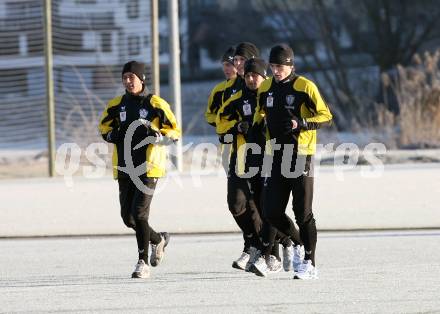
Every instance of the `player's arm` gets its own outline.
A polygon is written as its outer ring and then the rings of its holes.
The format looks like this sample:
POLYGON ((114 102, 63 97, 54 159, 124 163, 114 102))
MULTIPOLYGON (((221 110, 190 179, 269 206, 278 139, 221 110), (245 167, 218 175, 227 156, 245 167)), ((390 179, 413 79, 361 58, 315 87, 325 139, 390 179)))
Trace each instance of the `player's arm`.
POLYGON ((205 119, 207 123, 213 126, 215 126, 216 118, 218 110, 221 107, 224 88, 224 87, 226 83, 225 81, 216 85, 211 92, 208 101, 207 107, 205 113, 205 119))
POLYGON ((181 130, 178 125, 175 117, 171 109, 169 104, 163 99, 158 96, 153 95, 151 102, 152 106, 158 111, 159 120, 156 126, 153 122, 152 126, 158 130, 160 134, 165 136, 162 144, 166 144, 169 142, 174 142, 181 138, 181 130))
POLYGON ((230 134, 234 134, 236 131, 236 125, 241 121, 239 113, 235 110, 234 102, 241 98, 242 93, 243 92, 239 91, 223 103, 217 114, 216 119, 216 130, 217 134, 221 135, 230 134))
POLYGON ((103 139, 110 143, 116 143, 120 141, 121 133, 119 129, 119 122, 117 118, 118 111, 116 109, 120 102, 123 97, 119 96, 109 101, 101 116, 98 128, 103 139))
POLYGON ((310 130, 316 130, 324 126, 330 125, 332 119, 332 115, 327 105, 323 99, 316 85, 310 82, 306 86, 305 91, 309 98, 306 105, 309 107, 310 111, 314 113, 312 117, 303 118, 301 122, 302 124, 301 129, 310 130))

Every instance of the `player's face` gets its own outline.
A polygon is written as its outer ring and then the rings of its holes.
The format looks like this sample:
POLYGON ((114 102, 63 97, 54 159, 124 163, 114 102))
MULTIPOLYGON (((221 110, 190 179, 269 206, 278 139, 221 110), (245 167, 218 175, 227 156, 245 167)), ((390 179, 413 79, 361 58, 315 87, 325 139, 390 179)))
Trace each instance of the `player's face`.
POLYGON ((136 95, 141 93, 143 89, 142 81, 135 74, 131 72, 128 72, 124 73, 122 78, 123 84, 126 90, 130 93, 136 95))
POLYGON ((293 66, 276 64, 271 63, 270 66, 274 78, 276 82, 282 81, 284 79, 291 74, 292 70, 293 70, 293 66))
POLYGON ((238 75, 243 76, 244 74, 244 63, 245 63, 247 59, 244 57, 237 55, 235 56, 234 57, 234 65, 237 70, 238 75))
POLYGON ((248 72, 245 76, 245 83, 247 87, 251 90, 256 90, 260 87, 261 83, 266 79, 262 77, 262 76, 256 73, 252 72, 248 72))
POLYGON ((236 76, 237 72, 237 71, 234 65, 229 62, 223 62, 223 71, 225 76, 228 80, 233 78, 236 76))

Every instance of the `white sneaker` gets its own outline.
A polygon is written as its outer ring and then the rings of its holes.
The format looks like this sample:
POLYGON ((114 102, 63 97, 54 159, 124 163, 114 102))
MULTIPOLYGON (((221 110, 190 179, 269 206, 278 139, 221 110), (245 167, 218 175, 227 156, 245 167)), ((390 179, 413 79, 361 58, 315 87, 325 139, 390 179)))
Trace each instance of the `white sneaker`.
POLYGON ((252 266, 256 261, 258 258, 260 254, 260 252, 257 248, 253 247, 250 247, 249 252, 249 257, 250 255, 248 262, 246 263, 245 270, 247 272, 251 272, 252 270, 252 266))
POLYGON ((244 252, 243 251, 241 255, 237 260, 233 261, 232 266, 234 268, 242 270, 245 270, 246 265, 249 260, 250 256, 248 253, 244 252))
POLYGON ((305 254, 304 251, 304 246, 298 245, 293 247, 293 256, 292 263, 293 269, 296 273, 298 271, 301 264, 303 263, 305 254))
POLYGON ((317 268, 313 266, 311 260, 304 260, 302 264, 299 267, 298 271, 295 273, 294 278, 295 279, 309 280, 312 279, 318 279, 318 272, 317 268))
POLYGON ((170 235, 166 232, 162 232, 160 233, 161 241, 157 244, 152 244, 151 247, 151 251, 150 262, 151 266, 155 267, 160 264, 164 256, 164 252, 165 248, 168 244, 170 239, 170 235))
POLYGON ((148 265, 142 259, 140 260, 139 260, 135 267, 135 269, 133 273, 132 274, 132 278, 149 278, 150 276, 150 270, 148 265))
POLYGON ((280 272, 282 268, 281 261, 278 260, 274 255, 270 255, 268 262, 267 260, 266 262, 268 269, 269 272, 272 273, 276 273, 280 272))
POLYGON ((283 267, 286 272, 291 271, 293 268, 294 250, 294 249, 293 245, 289 245, 291 246, 283 247, 283 267))
POLYGON ((252 268, 254 273, 258 276, 265 277, 268 275, 269 271, 269 269, 267 265, 266 260, 264 257, 265 256, 260 255, 255 263, 254 263, 252 268))

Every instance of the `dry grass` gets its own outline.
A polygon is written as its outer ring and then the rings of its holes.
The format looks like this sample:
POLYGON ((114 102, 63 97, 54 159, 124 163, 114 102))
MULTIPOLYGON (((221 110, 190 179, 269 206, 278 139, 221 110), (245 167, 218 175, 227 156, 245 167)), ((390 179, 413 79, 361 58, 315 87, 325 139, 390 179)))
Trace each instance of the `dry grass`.
POLYGON ((414 57, 415 65, 407 67, 397 66, 398 75, 393 79, 387 74, 382 74, 382 81, 385 88, 391 88, 396 96, 399 108, 399 115, 395 116, 390 112, 383 108, 378 109, 379 125, 397 125, 399 129, 397 140, 398 147, 411 148, 423 148, 440 147, 440 71, 439 67, 440 55, 440 49, 433 53, 426 52, 421 58, 418 54, 414 57))

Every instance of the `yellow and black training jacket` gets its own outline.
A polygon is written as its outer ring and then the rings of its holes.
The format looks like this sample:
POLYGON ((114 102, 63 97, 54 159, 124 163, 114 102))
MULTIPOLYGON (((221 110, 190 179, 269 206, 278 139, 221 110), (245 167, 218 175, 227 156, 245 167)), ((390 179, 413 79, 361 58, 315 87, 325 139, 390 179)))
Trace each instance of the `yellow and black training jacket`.
POLYGON ((223 94, 227 84, 230 80, 224 80, 216 85, 212 90, 208 99, 207 110, 206 108, 205 115, 205 119, 207 123, 215 127, 215 124, 217 113, 220 108, 222 104, 223 94))
POLYGON ((222 97, 222 104, 226 102, 230 97, 241 90, 245 87, 245 83, 244 78, 240 77, 242 76, 236 75, 238 76, 234 79, 227 81, 222 97))
POLYGON ((241 146, 246 144, 249 134, 242 134, 237 131, 237 126, 240 122, 244 121, 248 122, 249 126, 252 126, 253 119, 257 105, 256 92, 244 87, 233 94, 224 102, 217 115, 216 124, 216 133, 222 136, 229 134, 233 135, 232 149, 230 159, 230 171, 234 171, 237 165, 238 175, 242 174, 246 171, 245 150, 246 146, 241 146))
POLYGON ((150 130, 154 129, 161 133, 166 139, 173 141, 178 140, 181 135, 181 131, 177 125, 176 119, 167 102, 158 96, 152 94, 135 96, 128 93, 124 95, 118 96, 110 100, 102 114, 99 124, 99 130, 104 139, 109 142, 114 144, 113 159, 113 172, 115 180, 116 179, 126 175, 123 171, 118 171, 117 167, 126 167, 124 152, 124 141, 125 135, 131 123, 139 119, 148 120, 151 124, 151 129, 141 125, 135 129, 131 142, 131 155, 134 167, 136 167, 146 162, 146 166, 145 173, 147 177, 161 177, 165 175, 166 162, 167 158, 166 153, 166 148, 164 145, 151 143, 136 149, 132 149, 148 136, 152 135, 150 130))
POLYGON ((254 117, 254 124, 258 124, 265 119, 270 139, 275 139, 278 144, 295 144, 295 152, 301 155, 313 155, 316 151, 317 132, 316 130, 330 123, 332 119, 332 115, 328 107, 315 84, 306 78, 293 73, 285 79, 277 83, 272 77, 263 82, 258 90, 257 97, 257 108, 254 117), (291 121, 298 118, 301 127, 296 131, 292 131, 291 127, 291 121))

